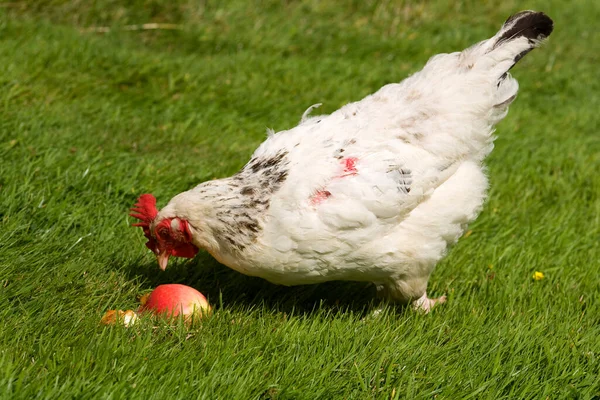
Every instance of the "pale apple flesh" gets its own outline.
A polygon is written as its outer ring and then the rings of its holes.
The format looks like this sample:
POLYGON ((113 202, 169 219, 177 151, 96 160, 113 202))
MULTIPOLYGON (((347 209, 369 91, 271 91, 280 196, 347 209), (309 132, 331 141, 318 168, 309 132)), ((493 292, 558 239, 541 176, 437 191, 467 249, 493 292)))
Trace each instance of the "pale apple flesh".
POLYGON ((128 310, 124 311, 120 310, 108 310, 104 315, 101 320, 101 324, 106 325, 115 325, 118 323, 122 323, 125 327, 129 327, 135 324, 138 318, 136 313, 132 310, 128 310))

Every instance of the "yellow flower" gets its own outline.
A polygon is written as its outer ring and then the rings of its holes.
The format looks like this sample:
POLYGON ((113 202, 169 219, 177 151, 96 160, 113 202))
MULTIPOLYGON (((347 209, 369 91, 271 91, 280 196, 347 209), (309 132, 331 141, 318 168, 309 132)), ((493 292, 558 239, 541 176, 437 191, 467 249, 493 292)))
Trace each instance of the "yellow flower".
POLYGON ((532 278, 537 281, 544 279, 544 274, 541 272, 537 271, 533 274, 532 278))

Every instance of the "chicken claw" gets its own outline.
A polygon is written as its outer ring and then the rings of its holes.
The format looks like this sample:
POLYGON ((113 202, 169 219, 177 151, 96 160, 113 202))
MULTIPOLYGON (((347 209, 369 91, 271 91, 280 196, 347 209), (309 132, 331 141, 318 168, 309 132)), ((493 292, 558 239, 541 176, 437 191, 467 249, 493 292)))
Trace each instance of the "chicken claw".
POLYGON ((426 291, 421 297, 413 302, 412 305, 415 310, 421 311, 427 314, 436 304, 440 304, 445 303, 447 300, 446 294, 438 298, 432 299, 428 298, 426 291))

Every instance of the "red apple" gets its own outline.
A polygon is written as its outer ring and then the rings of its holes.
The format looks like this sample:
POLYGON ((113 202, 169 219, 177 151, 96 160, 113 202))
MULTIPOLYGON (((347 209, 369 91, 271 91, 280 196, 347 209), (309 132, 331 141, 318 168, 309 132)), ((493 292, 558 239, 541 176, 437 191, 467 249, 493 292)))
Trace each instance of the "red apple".
POLYGON ((193 315, 201 317, 210 313, 212 309, 204 295, 192 287, 180 284, 164 284, 157 287, 148 295, 142 297, 139 312, 151 312, 157 315, 165 316, 169 318, 181 315, 187 318, 193 315))

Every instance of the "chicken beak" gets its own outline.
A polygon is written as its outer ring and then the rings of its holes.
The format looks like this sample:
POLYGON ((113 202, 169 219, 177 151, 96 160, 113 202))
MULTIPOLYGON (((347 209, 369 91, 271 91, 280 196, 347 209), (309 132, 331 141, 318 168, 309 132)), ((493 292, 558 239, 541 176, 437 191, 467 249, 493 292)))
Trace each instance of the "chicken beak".
POLYGON ((163 251, 156 255, 157 259, 160 269, 164 271, 167 267, 169 258, 170 256, 168 252, 163 250, 163 251))

